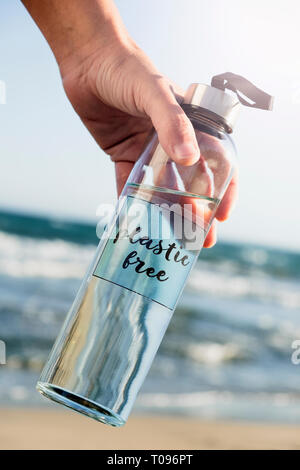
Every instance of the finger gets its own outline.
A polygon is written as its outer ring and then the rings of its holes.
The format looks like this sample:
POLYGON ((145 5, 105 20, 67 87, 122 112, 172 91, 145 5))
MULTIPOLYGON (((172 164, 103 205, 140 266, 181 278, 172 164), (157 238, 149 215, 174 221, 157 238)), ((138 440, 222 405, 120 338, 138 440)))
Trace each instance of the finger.
POLYGON ((160 78, 151 78, 151 83, 147 90, 147 95, 145 96, 144 109, 151 119, 154 126, 158 134, 160 143, 168 156, 178 163, 185 165, 192 165, 198 160, 200 155, 198 145, 193 127, 190 121, 177 101, 170 85, 167 81, 160 78))
MULTIPOLYGON (((130 162, 125 161, 115 162, 115 169, 117 185, 118 197, 122 191, 125 184, 132 169, 134 164, 130 162)), ((203 245, 205 248, 209 248, 213 246, 216 242, 217 238, 216 233, 216 221, 213 221, 210 229, 206 237, 203 245)))
POLYGON ((116 175, 117 191, 119 197, 121 193, 130 173, 134 165, 134 162, 120 161, 115 163, 115 171, 116 175))
POLYGON ((216 221, 214 220, 208 233, 205 239, 203 247, 206 248, 210 248, 216 244, 217 238, 217 234, 216 221))
POLYGON ((205 159, 201 153, 200 157, 197 163, 193 166, 185 166, 177 165, 177 170, 182 180, 186 182, 185 188, 189 193, 196 194, 203 196, 213 197, 213 184, 212 179, 208 171, 208 168, 205 159))
POLYGON ((216 213, 216 218, 220 221, 224 221, 229 218, 229 217, 231 213, 234 208, 238 195, 238 174, 236 170, 229 185, 224 195, 216 213))
POLYGON ((214 208, 214 204, 207 201, 212 197, 213 186, 211 178, 207 170, 207 166, 205 160, 201 154, 199 161, 194 165, 189 167, 185 166, 177 165, 177 170, 183 181, 187 181, 186 190, 192 194, 201 195, 201 198, 185 196, 185 195, 179 198, 179 202, 186 207, 189 205, 191 209, 190 208, 189 216, 191 220, 201 227, 201 229, 207 230, 213 214, 214 208))
POLYGON ((232 166, 230 156, 228 152, 221 139, 214 136, 208 134, 200 133, 198 140, 200 143, 201 150, 201 154, 204 158, 211 172, 211 176, 213 179, 214 192, 210 195, 213 197, 218 198, 224 186, 224 183, 230 178, 232 170, 232 166))

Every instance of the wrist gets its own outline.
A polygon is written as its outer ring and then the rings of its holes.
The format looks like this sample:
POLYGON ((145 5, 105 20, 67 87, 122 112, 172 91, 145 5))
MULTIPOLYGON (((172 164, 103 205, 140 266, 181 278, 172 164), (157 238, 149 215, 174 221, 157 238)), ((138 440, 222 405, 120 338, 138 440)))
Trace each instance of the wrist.
POLYGON ((77 64, 84 62, 86 58, 96 53, 106 54, 106 51, 114 50, 130 41, 128 34, 122 21, 117 9, 112 0, 63 0, 22 0, 25 6, 42 32, 50 46, 59 66, 60 70, 63 71, 72 63, 72 67, 77 64))

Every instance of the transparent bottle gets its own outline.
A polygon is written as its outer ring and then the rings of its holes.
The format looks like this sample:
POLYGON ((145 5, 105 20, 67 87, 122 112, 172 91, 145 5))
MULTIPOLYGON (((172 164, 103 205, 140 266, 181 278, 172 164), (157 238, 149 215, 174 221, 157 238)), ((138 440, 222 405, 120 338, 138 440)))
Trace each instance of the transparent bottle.
POLYGON ((94 260, 90 266, 38 382, 37 388, 45 396, 97 420, 115 426, 120 426, 125 423, 163 337, 184 286, 201 249, 219 205, 235 170, 236 162, 234 145, 229 135, 239 107, 239 99, 214 86, 194 84, 188 88, 182 107, 194 126, 201 153, 199 161, 192 166, 182 166, 171 160, 163 150, 158 141, 157 134, 153 132, 144 151, 135 165, 122 192, 115 212, 100 242, 94 260))

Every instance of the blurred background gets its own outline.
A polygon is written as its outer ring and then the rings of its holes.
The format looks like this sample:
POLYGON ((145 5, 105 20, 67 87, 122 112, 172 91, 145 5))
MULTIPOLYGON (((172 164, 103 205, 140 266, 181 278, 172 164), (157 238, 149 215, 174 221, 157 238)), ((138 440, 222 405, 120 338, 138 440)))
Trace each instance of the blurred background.
MULTIPOLYGON (((116 2, 128 30, 161 71, 184 88, 191 82, 209 83, 213 75, 227 71, 242 75, 275 97, 274 112, 244 108, 233 135, 238 149, 240 168, 240 197, 234 213, 228 222, 219 224, 219 241, 214 248, 202 252, 135 406, 135 412, 162 413, 203 418, 300 424, 300 367, 291 362, 292 342, 300 337, 300 252, 299 181, 300 163, 298 146, 300 99, 299 18, 300 6, 298 1, 286 0, 284 10, 280 1, 194 0, 156 0, 148 1, 133 0, 116 2)), ((98 147, 71 107, 63 91, 56 62, 45 40, 20 2, 12 0, 0 3, 0 81, 5 84, 5 98, 0 105, 0 135, 1 161, 0 186, 0 339, 5 341, 7 349, 7 365, 0 365, 0 407, 54 407, 35 391, 36 380, 95 250, 97 239, 95 230, 97 205, 116 200, 113 163, 98 147)))

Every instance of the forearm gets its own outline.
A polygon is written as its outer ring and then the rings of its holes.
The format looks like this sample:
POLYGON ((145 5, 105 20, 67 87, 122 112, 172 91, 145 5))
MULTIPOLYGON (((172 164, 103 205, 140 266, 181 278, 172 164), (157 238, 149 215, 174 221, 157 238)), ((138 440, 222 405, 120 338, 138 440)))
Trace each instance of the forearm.
POLYGON ((115 43, 125 43, 130 41, 129 37, 117 9, 112 0, 22 0, 22 2, 40 29, 50 46, 60 66, 71 55, 79 60, 83 59, 86 54, 87 49, 90 53, 94 50, 113 48, 115 43))

